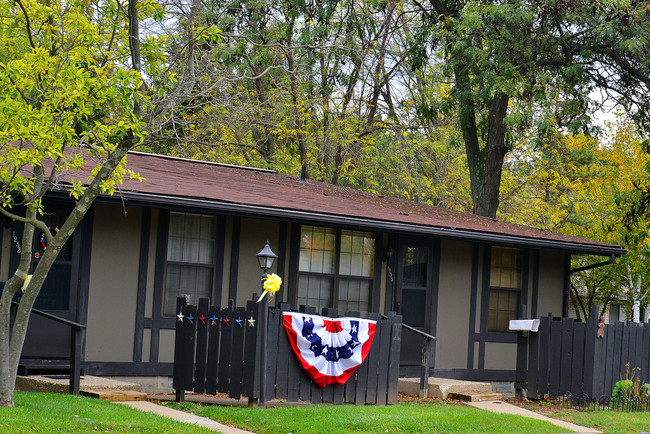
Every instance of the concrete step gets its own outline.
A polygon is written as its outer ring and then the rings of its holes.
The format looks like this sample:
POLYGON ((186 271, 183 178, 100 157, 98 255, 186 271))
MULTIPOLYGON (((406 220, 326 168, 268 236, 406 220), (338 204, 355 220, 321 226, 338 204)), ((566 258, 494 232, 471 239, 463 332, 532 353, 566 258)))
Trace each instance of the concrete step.
MULTIPOLYGON (((68 393, 69 383, 69 375, 36 375, 34 376, 18 376, 16 379, 16 386, 17 390, 37 392, 68 393)), ((141 392, 141 386, 138 384, 115 380, 110 378, 85 375, 80 377, 80 391, 85 392, 96 390, 116 390, 141 392)))
MULTIPOLYGON (((477 392, 492 393, 492 385, 489 383, 460 380, 434 377, 429 377, 428 382, 428 396, 435 398, 446 399, 450 393, 477 392)), ((399 378, 398 391, 405 394, 418 396, 420 393, 420 378, 399 378)))
POLYGON ((489 401, 502 400, 503 396, 499 393, 471 391, 470 391, 468 392, 452 392, 448 393, 448 398, 468 402, 474 402, 489 401))
POLYGON ((146 401, 147 397, 147 394, 142 392, 130 390, 123 390, 105 389, 100 390, 82 390, 81 393, 82 395, 102 400, 113 401, 146 401))

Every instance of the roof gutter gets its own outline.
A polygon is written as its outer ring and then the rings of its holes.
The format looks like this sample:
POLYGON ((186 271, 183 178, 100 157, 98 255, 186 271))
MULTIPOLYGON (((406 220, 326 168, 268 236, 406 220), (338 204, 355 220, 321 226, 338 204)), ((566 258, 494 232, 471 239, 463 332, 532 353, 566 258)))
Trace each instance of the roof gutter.
POLYGON ((611 254, 609 260, 585 266, 569 270, 569 275, 579 272, 588 270, 596 268, 603 266, 609 265, 614 263, 617 255, 611 254))
POLYGON ((582 253, 603 256, 617 257, 626 254, 627 250, 617 247, 590 245, 568 242, 475 231, 463 229, 421 225, 398 222, 311 212, 262 206, 193 198, 128 191, 122 191, 118 197, 103 195, 96 199, 100 202, 127 200, 134 205, 149 205, 153 203, 173 208, 189 207, 219 211, 232 215, 243 215, 253 217, 263 216, 297 222, 315 222, 338 225, 344 224, 385 231, 427 234, 449 239, 458 239, 516 246, 523 246, 546 249, 562 250, 573 253, 582 253))

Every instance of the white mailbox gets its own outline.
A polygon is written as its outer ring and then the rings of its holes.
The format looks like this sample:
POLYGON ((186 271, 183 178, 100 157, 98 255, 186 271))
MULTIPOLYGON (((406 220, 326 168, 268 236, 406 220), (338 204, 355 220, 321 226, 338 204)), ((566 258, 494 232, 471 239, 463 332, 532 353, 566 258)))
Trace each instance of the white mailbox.
POLYGON ((540 321, 539 319, 526 319, 524 320, 510 320, 509 329, 515 331, 519 331, 538 332, 538 329, 540 321))

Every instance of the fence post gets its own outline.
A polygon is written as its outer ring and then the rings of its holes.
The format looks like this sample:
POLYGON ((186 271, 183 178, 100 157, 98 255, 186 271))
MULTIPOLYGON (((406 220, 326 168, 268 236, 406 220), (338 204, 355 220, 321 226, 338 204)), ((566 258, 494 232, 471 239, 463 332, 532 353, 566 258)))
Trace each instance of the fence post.
POLYGON ((431 343, 427 336, 423 336, 422 338, 424 341, 422 347, 422 363, 421 370, 420 387, 419 394, 420 398, 427 398, 429 389, 428 382, 429 373, 430 369, 431 349, 431 343))
POLYGON ((81 361, 82 335, 82 329, 75 326, 71 326, 70 368, 69 393, 75 395, 79 395, 80 391, 81 361))
POLYGON ((260 355, 259 359, 260 361, 259 366, 260 372, 259 376, 260 380, 259 399, 259 408, 266 408, 266 374, 267 354, 268 328, 268 302, 266 294, 260 304, 260 311, 258 315, 260 323, 260 332, 261 336, 260 345, 260 355))
MULTIPOLYGON (((523 397, 523 389, 526 388, 526 380, 528 340, 527 332, 518 332, 517 341, 516 371, 515 382, 515 395, 516 399, 521 400, 523 397)), ((520 304, 518 311, 518 319, 526 319, 526 304, 520 304)))

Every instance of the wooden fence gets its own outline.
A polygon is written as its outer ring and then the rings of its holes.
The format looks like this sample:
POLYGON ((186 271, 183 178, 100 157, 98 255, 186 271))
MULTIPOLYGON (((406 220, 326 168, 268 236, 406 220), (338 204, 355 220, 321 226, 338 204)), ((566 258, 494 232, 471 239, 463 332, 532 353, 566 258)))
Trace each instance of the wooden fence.
POLYGON ((650 326, 618 323, 604 326, 604 333, 602 337, 597 337, 598 321, 595 315, 585 323, 569 318, 554 318, 548 317, 540 318, 539 332, 530 334, 527 340, 520 340, 520 345, 526 345, 522 354, 527 354, 527 363, 523 363, 517 374, 520 388, 527 389, 527 397, 532 398, 547 396, 556 398, 570 393, 573 397, 583 397, 591 399, 609 398, 616 384, 625 374, 627 363, 631 369, 636 368, 640 369, 640 378, 642 382, 650 380, 650 326))
MULTIPOLYGON (((185 391, 210 394, 225 393, 231 398, 238 399, 243 396, 256 401, 260 396, 259 350, 261 337, 258 332, 261 305, 248 301, 246 308, 230 306, 226 308, 208 306, 208 299, 200 299, 198 307, 186 305, 185 298, 177 298, 177 312, 181 315, 176 322, 176 332, 173 385, 178 397, 185 391)), ((386 320, 374 312, 366 317, 377 322, 376 332, 369 354, 364 362, 344 385, 331 385, 321 388, 315 385, 303 370, 292 351, 287 335, 282 324, 282 312, 290 311, 289 306, 284 304, 279 308, 269 308, 268 317, 266 379, 266 399, 283 399, 289 402, 308 401, 315 403, 393 404, 397 402, 397 393, 401 336, 401 316, 391 313, 386 320)), ((337 310, 325 309, 324 316, 337 317, 337 310)), ((306 305, 300 312, 315 314, 315 309, 306 305)), ((362 317, 358 312, 347 312, 346 316, 362 317)))

